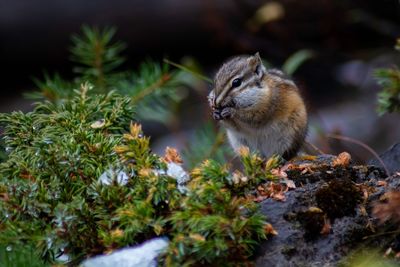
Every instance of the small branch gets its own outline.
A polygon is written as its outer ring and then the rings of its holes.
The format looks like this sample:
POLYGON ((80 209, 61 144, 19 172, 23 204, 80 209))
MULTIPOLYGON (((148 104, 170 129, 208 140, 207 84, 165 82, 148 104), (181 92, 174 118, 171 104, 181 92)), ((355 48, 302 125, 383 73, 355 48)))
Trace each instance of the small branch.
POLYGON ((364 240, 371 238, 375 238, 377 237, 386 235, 391 234, 396 234, 400 233, 400 231, 398 230, 393 230, 395 231, 391 231, 375 234, 363 237, 364 240))
POLYGON ((304 141, 306 142, 304 143, 308 145, 318 153, 322 155, 325 154, 327 153, 325 153, 315 145, 307 141, 304 141))
POLYGON ((171 65, 177 68, 189 73, 198 78, 212 84, 213 83, 212 79, 209 78, 190 69, 182 65, 171 61, 167 59, 162 60, 166 63, 171 65))
POLYGON ((165 83, 171 79, 171 76, 168 74, 163 74, 160 79, 146 88, 144 89, 136 95, 132 97, 132 101, 134 105, 135 104, 144 98, 148 95, 152 93, 156 90, 163 86, 165 83))
POLYGON ((353 138, 335 134, 328 134, 327 137, 331 138, 345 141, 356 144, 366 149, 367 150, 377 159, 384 169, 388 177, 390 176, 390 172, 383 161, 377 153, 370 147, 366 144, 358 140, 354 139, 353 138))
POLYGON ((94 47, 95 57, 95 59, 93 63, 94 67, 97 71, 98 73, 97 82, 97 86, 104 90, 105 83, 105 79, 103 69, 103 61, 102 57, 104 52, 104 48, 102 44, 101 44, 99 40, 96 40, 94 47))

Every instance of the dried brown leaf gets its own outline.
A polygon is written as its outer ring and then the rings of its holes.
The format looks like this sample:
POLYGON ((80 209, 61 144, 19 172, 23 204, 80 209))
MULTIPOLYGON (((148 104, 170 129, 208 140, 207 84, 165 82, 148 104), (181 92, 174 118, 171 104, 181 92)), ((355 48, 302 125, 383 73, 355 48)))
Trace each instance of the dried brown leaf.
POLYGON ((363 197, 364 201, 367 201, 368 200, 369 194, 367 190, 363 189, 362 192, 363 190, 363 197))
POLYGON ((195 233, 196 234, 190 234, 189 237, 194 240, 198 241, 203 242, 206 240, 205 237, 199 234, 195 233))
POLYGON ((362 216, 368 216, 367 210, 366 209, 364 205, 360 205, 359 210, 360 208, 360 212, 362 216))
POLYGON ((256 197, 252 200, 255 202, 261 202, 266 199, 270 197, 261 195, 256 197))
POLYGON ((296 187, 296 186, 293 180, 288 179, 284 179, 284 180, 280 182, 284 183, 287 187, 289 189, 295 189, 296 187))
POLYGON ((325 219, 324 222, 324 224, 320 232, 320 234, 324 235, 328 235, 331 231, 332 227, 329 219, 325 219))
POLYGON ((347 166, 349 165, 351 160, 351 156, 350 154, 346 152, 343 152, 339 154, 335 160, 334 158, 332 165, 334 166, 332 167, 343 166, 347 166))
POLYGON ((0 193, 0 199, 3 201, 7 202, 9 200, 9 196, 8 193, 0 193))
POLYGON ((264 227, 264 230, 267 235, 278 235, 278 233, 273 227, 270 223, 266 223, 264 227))
POLYGON ((139 176, 143 177, 147 177, 153 174, 153 170, 152 170, 148 168, 143 168, 141 169, 140 169, 138 173, 139 175, 139 176))
POLYGON ((283 168, 276 168, 271 170, 271 174, 275 176, 275 177, 282 178, 287 178, 288 175, 287 174, 284 170, 281 169, 283 168))
POLYGON ((129 151, 129 147, 127 146, 118 146, 114 148, 114 151, 119 154, 123 153, 127 151, 129 151))
POLYGON ((175 163, 179 163, 179 164, 183 163, 183 161, 180 156, 176 149, 174 148, 167 147, 165 151, 165 153, 164 160, 169 163, 173 162, 175 163))
POLYGON ((385 193, 382 197, 381 195, 381 200, 385 200, 387 202, 381 203, 376 203, 373 208, 372 212, 374 216, 378 218, 380 223, 383 223, 389 220, 393 220, 395 222, 400 222, 400 191, 392 191, 385 193))
POLYGON ((387 186, 387 182, 385 181, 378 181, 377 184, 379 186, 387 186))
POLYGON ((249 147, 245 146, 241 146, 237 149, 237 153, 242 157, 245 157, 249 156, 250 152, 249 147))
POLYGON ((113 239, 122 237, 124 234, 123 230, 122 230, 118 228, 116 229, 111 231, 110 234, 113 239))
POLYGON ((282 202, 286 200, 286 198, 283 192, 279 192, 279 193, 274 194, 273 193, 272 198, 279 201, 283 201, 282 202))

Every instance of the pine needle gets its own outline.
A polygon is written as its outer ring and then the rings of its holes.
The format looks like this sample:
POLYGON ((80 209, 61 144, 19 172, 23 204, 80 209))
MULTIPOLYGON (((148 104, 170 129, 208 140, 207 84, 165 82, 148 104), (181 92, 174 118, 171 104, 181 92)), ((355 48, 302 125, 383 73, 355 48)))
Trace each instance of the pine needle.
POLYGON ((171 65, 181 70, 189 73, 198 78, 207 82, 211 84, 213 83, 213 80, 209 78, 208 77, 194 71, 190 69, 185 66, 178 63, 173 62, 167 59, 162 60, 166 63, 171 65))

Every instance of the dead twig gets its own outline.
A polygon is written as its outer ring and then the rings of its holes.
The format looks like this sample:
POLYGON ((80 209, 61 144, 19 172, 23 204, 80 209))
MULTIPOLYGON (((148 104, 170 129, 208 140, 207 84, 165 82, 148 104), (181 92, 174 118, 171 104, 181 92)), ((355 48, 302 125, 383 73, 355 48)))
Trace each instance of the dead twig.
POLYGON ((323 154, 327 154, 325 153, 315 145, 307 141, 305 141, 305 145, 306 144, 316 151, 317 153, 322 155, 323 154))

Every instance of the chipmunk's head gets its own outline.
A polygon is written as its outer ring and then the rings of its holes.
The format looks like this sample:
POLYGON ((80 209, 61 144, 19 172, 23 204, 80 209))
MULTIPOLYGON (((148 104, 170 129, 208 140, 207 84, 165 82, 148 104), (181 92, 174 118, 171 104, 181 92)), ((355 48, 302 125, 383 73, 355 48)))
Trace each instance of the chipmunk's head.
POLYGON ((258 52, 254 55, 250 56, 240 56, 230 59, 221 66, 216 75, 214 81, 214 87, 209 96, 209 104, 213 111, 213 117, 218 120, 229 119, 232 115, 232 110, 237 110, 249 108, 257 103, 257 102, 265 93, 265 89, 262 85, 262 79, 266 71, 258 52))

